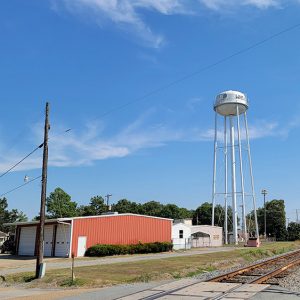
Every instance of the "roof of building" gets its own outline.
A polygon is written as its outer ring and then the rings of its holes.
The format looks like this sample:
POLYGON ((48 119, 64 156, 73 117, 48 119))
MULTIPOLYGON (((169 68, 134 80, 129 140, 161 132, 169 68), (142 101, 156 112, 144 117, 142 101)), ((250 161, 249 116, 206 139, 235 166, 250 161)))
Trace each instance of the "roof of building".
MULTIPOLYGON (((129 213, 126 213, 122 214, 113 214, 101 215, 91 216, 71 217, 65 218, 47 219, 46 218, 45 223, 62 223, 70 221, 77 219, 99 218, 115 217, 124 216, 137 216, 142 217, 159 219, 173 221, 173 219, 164 218, 152 216, 136 214, 129 213)), ((6 223, 2 225, 8 226, 27 225, 32 225, 39 224, 39 221, 31 221, 27 222, 22 222, 6 223)))
POLYGON ((196 228, 217 228, 221 229, 223 228, 219 226, 205 225, 192 225, 182 222, 177 222, 179 223, 174 223, 173 226, 182 225, 187 226, 185 227, 196 228))

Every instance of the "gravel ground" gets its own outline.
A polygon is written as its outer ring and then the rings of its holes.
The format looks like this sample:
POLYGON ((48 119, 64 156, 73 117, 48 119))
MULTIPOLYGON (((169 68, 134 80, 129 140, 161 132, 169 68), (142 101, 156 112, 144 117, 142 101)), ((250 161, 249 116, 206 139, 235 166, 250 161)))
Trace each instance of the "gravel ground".
POLYGON ((289 275, 283 278, 278 280, 280 286, 292 291, 300 292, 300 267, 297 267, 291 271, 289 275))
MULTIPOLYGON (((248 263, 239 264, 231 268, 227 268, 223 270, 217 270, 210 272, 209 272, 194 276, 193 278, 198 279, 202 281, 204 281, 214 277, 217 276, 224 274, 228 272, 234 271, 239 269, 243 267, 250 266, 250 265, 266 261, 270 259, 271 258, 277 257, 283 255, 281 254, 279 255, 278 255, 262 259, 258 260, 248 263)), ((298 290, 296 291, 299 291, 300 287, 300 282, 299 278, 300 274, 300 268, 299 266, 297 276, 295 275, 293 280, 296 281, 298 275, 298 290)), ((279 284, 283 287, 285 286, 283 285, 279 284)), ((290 275, 293 276, 293 274, 290 275)), ((283 280, 286 278, 282 279, 283 280)))

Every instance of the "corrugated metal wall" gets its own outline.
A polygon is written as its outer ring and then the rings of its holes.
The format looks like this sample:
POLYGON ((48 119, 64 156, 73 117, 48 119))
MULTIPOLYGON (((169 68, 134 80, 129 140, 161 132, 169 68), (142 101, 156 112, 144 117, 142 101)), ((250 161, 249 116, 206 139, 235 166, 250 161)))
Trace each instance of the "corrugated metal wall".
POLYGON ((120 215, 118 216, 105 216, 89 218, 75 219, 73 220, 72 251, 77 257, 78 237, 81 236, 87 236, 87 248, 96 244, 137 244, 139 241, 144 243, 149 242, 156 242, 171 241, 171 235, 172 221, 162 219, 131 215, 124 216, 120 215))

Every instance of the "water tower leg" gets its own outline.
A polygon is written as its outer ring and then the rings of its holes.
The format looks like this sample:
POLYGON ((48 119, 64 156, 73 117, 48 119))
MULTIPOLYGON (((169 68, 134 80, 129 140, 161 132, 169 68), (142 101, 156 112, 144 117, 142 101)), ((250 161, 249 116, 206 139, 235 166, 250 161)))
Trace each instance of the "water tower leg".
POLYGON ((231 171, 232 179, 232 209, 233 217, 232 215, 233 223, 233 239, 235 244, 238 244, 237 223, 237 214, 236 193, 236 170, 235 149, 235 140, 234 127, 233 118, 234 117, 230 116, 230 129, 231 149, 231 167, 232 173, 231 171))
POLYGON ((250 148, 249 136, 248 129, 247 115, 245 111, 244 115, 245 127, 246 131, 247 147, 248 151, 248 156, 250 168, 250 174, 251 180, 252 194, 253 206, 255 222, 256 237, 259 239, 259 234, 257 216, 256 201, 255 192, 253 175, 252 164, 250 148))
POLYGON ((215 127, 214 144, 214 154, 213 171, 213 178, 212 195, 212 226, 214 226, 215 222, 215 203, 216 185, 216 172, 217 154, 217 113, 215 113, 215 127))
POLYGON ((225 209, 224 207, 225 213, 224 227, 225 237, 225 244, 228 244, 228 207, 227 203, 228 185, 228 150, 227 131, 227 118, 225 115, 224 120, 224 152, 225 170, 225 209))
POLYGON ((246 214, 245 201, 245 196, 244 179, 243 166, 241 140, 240 125, 239 108, 237 105, 237 118, 238 134, 239 154, 240 165, 239 163, 240 169, 241 186, 242 206, 242 228, 245 241, 247 242, 248 239, 247 234, 246 214))

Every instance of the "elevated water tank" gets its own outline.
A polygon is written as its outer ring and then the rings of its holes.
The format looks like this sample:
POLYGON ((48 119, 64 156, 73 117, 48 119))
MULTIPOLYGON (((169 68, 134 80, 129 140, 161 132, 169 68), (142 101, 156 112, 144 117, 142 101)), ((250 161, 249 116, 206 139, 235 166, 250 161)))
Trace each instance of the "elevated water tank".
POLYGON ((214 110, 219 114, 223 116, 233 116, 237 115, 237 111, 241 114, 245 112, 248 108, 248 100, 245 94, 242 93, 238 91, 234 91, 230 90, 231 91, 226 91, 221 93, 217 95, 214 105, 214 110))

